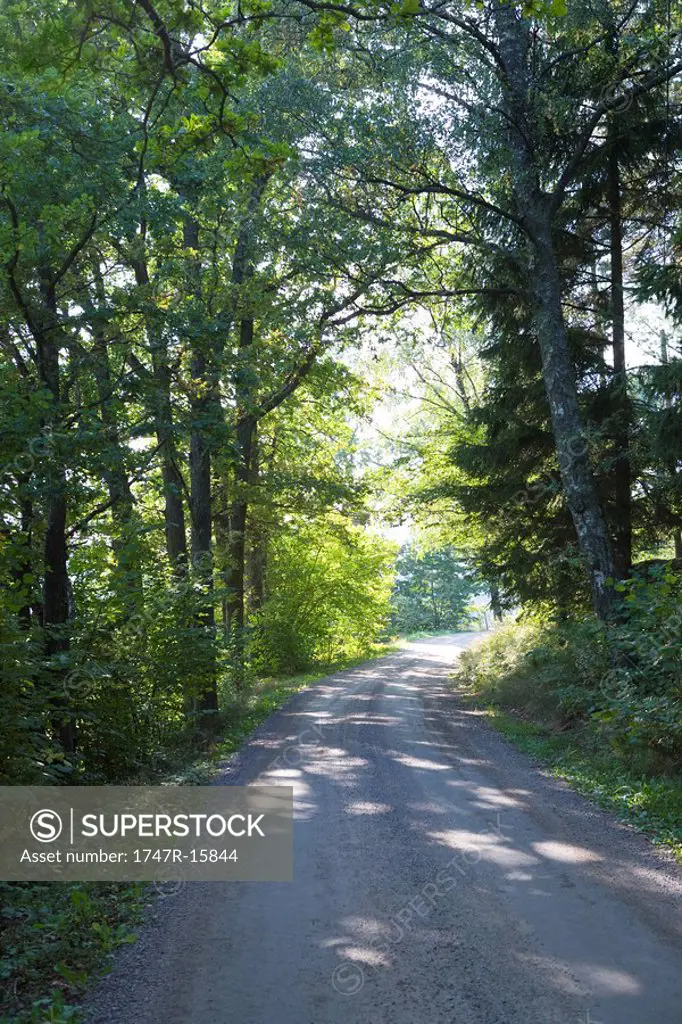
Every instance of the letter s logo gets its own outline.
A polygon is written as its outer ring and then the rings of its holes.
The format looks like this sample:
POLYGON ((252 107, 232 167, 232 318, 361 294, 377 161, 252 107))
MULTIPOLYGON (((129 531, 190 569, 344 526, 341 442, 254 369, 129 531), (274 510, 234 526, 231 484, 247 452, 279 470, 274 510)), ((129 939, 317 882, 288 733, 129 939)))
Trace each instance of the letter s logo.
POLYGON ((44 809, 35 813, 30 820, 30 829, 31 833, 36 840, 40 842, 51 842, 58 838, 62 831, 62 821, 59 815, 55 811, 48 809, 44 809))

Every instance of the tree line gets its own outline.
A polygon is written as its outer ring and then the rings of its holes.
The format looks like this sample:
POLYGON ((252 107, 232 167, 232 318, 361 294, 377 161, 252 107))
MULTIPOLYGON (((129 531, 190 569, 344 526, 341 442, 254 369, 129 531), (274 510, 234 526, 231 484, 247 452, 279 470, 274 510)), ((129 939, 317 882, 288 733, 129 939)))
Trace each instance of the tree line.
POLYGON ((528 599, 565 610, 589 605, 603 622, 619 616, 619 587, 641 555, 669 542, 680 556, 680 363, 673 337, 662 339, 659 359, 633 372, 625 361, 629 310, 646 299, 665 304, 671 323, 678 319, 679 16, 670 4, 510 3, 253 0, 235 6, 182 0, 71 4, 14 0, 0 14, 5 65, 0 80, 0 190, 2 457, 0 512, 4 659, 2 707, 8 778, 122 777, 139 749, 149 761, 186 726, 205 732, 256 672, 288 671, 366 649, 388 619, 395 554, 370 527, 376 480, 362 469, 355 424, 372 409, 372 390, 343 355, 370 340, 409 354, 424 382, 424 417, 408 458, 392 468, 399 509, 427 509, 442 548, 466 547, 498 608, 528 599), (429 332, 413 326, 415 308, 430 318, 429 332))

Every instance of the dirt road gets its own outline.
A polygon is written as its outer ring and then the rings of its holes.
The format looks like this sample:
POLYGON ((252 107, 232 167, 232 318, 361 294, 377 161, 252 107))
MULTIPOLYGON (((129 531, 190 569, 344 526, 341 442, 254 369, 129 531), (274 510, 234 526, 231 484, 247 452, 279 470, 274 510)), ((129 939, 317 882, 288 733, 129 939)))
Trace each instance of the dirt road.
POLYGON ((488 727, 480 715, 463 708, 445 683, 453 661, 472 634, 413 643, 404 652, 334 676, 300 694, 261 728, 223 779, 227 784, 280 783, 296 787, 294 883, 196 883, 160 903, 157 921, 119 957, 114 972, 95 990, 88 1020, 96 1024, 449 1024, 679 1024, 682 1020, 682 874, 639 837, 540 772, 488 727))

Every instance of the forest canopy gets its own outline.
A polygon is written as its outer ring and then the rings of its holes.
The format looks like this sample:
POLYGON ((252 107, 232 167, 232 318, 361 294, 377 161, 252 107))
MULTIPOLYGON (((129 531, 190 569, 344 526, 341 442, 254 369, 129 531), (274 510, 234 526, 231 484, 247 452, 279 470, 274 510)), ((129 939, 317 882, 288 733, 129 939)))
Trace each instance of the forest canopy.
MULTIPOLYGON (((537 2, 248 0, 238 5, 167 0, 112 3, 8 0, 0 12, 0 265, 0 535, 3 779, 14 782, 124 779, 143 772, 182 736, 207 736, 256 679, 365 655, 391 630, 464 628, 472 594, 484 590, 496 616, 519 607, 621 629, 631 596, 643 629, 641 587, 654 588, 661 617, 677 604, 682 549, 679 156, 680 21, 670 3, 537 2), (390 529, 402 523, 420 543, 398 554, 390 529)), ((659 684, 674 704, 680 679, 666 668, 659 684)))

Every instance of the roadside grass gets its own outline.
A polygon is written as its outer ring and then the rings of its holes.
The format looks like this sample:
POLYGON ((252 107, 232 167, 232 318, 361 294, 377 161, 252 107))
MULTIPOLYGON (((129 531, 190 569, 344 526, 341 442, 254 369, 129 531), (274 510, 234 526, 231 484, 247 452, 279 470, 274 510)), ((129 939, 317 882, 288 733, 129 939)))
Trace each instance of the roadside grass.
MULTIPOLYGON (((135 942, 138 930, 159 895, 151 883, 0 883, 0 928, 3 934, 3 957, 0 963, 0 1024, 75 1024, 83 1019, 78 1005, 90 980, 110 969, 113 952, 123 944, 135 942)), ((230 706, 223 717, 227 723, 209 749, 200 756, 155 779, 134 779, 134 783, 177 785, 203 785, 211 782, 221 762, 237 751, 254 729, 293 695, 329 675, 401 650, 394 642, 374 645, 374 649, 361 658, 317 666, 313 671, 286 678, 261 680, 248 690, 243 699, 230 706)))
POLYGON ((636 749, 626 750, 602 731, 599 713, 585 711, 575 668, 567 663, 565 649, 560 657, 544 648, 540 658, 532 626, 503 626, 499 632, 466 651, 453 680, 470 704, 486 711, 490 724, 551 774, 566 781, 570 786, 602 807, 615 812, 619 819, 647 835, 653 843, 669 848, 682 864, 682 775, 672 767, 662 771, 656 761, 641 757, 636 749))
POLYGON ((682 863, 682 778, 667 777, 643 777, 619 762, 610 749, 599 748, 595 743, 595 737, 585 730, 575 730, 568 733, 557 733, 490 706, 486 710, 491 724, 507 738, 556 776, 564 780, 578 792, 605 808, 616 812, 620 819, 648 835, 652 842, 671 848, 677 859, 682 863))
POLYGON ((74 995, 83 990, 89 976, 103 968, 116 948, 135 939, 135 929, 152 901, 151 887, 142 883, 2 883, 0 888, 3 940, 3 957, 0 966, 0 1020, 3 1024, 63 1024, 80 1020, 80 1013, 73 1001, 74 995))

